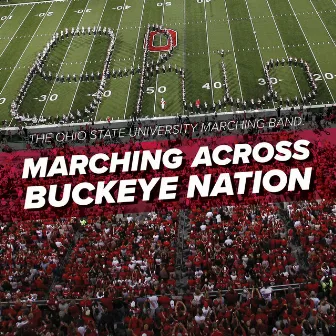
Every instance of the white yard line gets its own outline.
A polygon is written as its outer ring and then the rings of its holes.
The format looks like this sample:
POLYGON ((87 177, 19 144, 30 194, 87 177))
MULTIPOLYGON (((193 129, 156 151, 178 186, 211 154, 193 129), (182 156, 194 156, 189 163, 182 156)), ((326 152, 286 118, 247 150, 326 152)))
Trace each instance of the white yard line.
MULTIPOLYGON (((122 12, 120 17, 118 25, 115 36, 115 40, 114 44, 115 43, 120 29, 120 27, 122 20, 125 9, 126 4, 126 0, 125 0, 123 6, 122 12)), ((100 102, 97 107, 96 115, 94 120, 96 121, 98 114, 101 102, 100 102)), ((113 58, 113 55, 112 56, 113 58)), ((85 66, 84 67, 85 69, 85 66)), ((83 70, 84 72, 84 69, 83 70)))
POLYGON ((329 37, 334 45, 335 47, 336 45, 336 44, 330 33, 327 28, 325 24, 320 15, 316 9, 312 1, 310 0, 310 2, 319 18, 321 22, 329 36, 329 37))
MULTIPOLYGON (((63 14, 62 18, 61 18, 55 31, 57 31, 57 30, 63 19, 71 3, 71 1, 70 1, 64 13, 63 14)), ((36 30, 33 36, 31 37, 33 38, 35 36, 37 29, 36 30)), ((12 118, 9 125, 11 125, 11 124, 13 120, 13 118, 12 118)), ((31 41, 33 39, 31 39, 27 46, 27 48, 30 43, 31 41)), ((49 10, 51 6, 50 6, 48 10, 49 10)), ((44 18, 47 16, 42 17, 44 18)))
MULTIPOLYGON (((51 95, 54 87, 56 83, 56 77, 58 76, 62 69, 64 62, 69 51, 73 41, 75 37, 75 33, 70 42, 66 52, 61 63, 61 65, 55 77, 51 90, 50 90, 46 100, 45 101, 44 106, 41 113, 39 118, 41 118, 42 117, 48 102, 51 95)), ((88 0, 88 1, 83 12, 79 21, 78 22, 77 27, 79 27, 81 22, 83 18, 89 3, 90 3, 91 0, 88 0)), ((59 24, 60 26, 62 19, 59 24)), ((59 25, 56 30, 57 32, 59 25)))
POLYGON ((336 8, 336 2, 333 0, 331 0, 335 6, 336 8))
MULTIPOLYGON (((159 75, 160 74, 156 75, 156 82, 155 91, 154 95, 155 93, 154 102, 154 115, 156 115, 156 107, 157 99, 157 95, 158 83, 159 75)), ((165 5, 165 0, 163 3, 162 9, 163 7, 162 16, 161 25, 163 25, 164 21, 165 5)), ((158 58, 159 57, 161 53, 159 51, 158 56, 159 54, 158 58)), ((161 35, 160 37, 160 42, 161 40, 161 35)))
POLYGON ((213 84, 213 80, 211 66, 210 54, 209 45, 208 29, 207 16, 206 6, 206 2, 205 0, 203 1, 204 5, 204 12, 205 18, 206 32, 207 44, 208 58, 209 64, 210 82, 211 87, 212 101, 212 105, 214 102, 214 95, 213 84))
MULTIPOLYGON (((146 1, 147 0, 143 0, 143 4, 141 16, 140 20, 138 33, 137 40, 134 53, 133 64, 132 63, 133 68, 134 68, 137 51, 138 44, 140 35, 140 32, 142 24, 144 9, 146 1)), ((132 74, 131 76, 128 89, 127 97, 125 106, 124 117, 124 121, 126 118, 126 116, 128 104, 130 92, 133 76, 132 74)))
POLYGON ((8 4, 0 5, 0 9, 2 7, 7 7, 28 5, 42 4, 46 3, 63 2, 70 1, 70 2, 73 0, 48 0, 50 1, 44 0, 46 1, 41 1, 29 2, 13 4, 8 4))
POLYGON ((226 11, 227 20, 230 34, 231 42, 232 45, 234 58, 235 64, 238 80, 240 91, 241 96, 241 100, 242 102, 244 101, 243 97, 241 84, 239 72, 237 63, 235 49, 232 34, 229 17, 227 7, 226 0, 224 0, 225 7, 226 11))
MULTIPOLYGON (((23 24, 30 13, 34 7, 36 5, 33 5, 21 23, 11 38, 2 52, 1 51, 0 58, 1 58, 4 53, 11 42, 23 24)), ((16 8, 15 6, 14 10, 16 8)))
MULTIPOLYGON (((186 70, 186 28, 184 27, 184 39, 183 44, 184 42, 183 55, 183 62, 184 70, 186 70)), ((186 0, 184 0, 184 19, 183 17, 184 21, 184 26, 186 25, 186 0)))
MULTIPOLYGON (((184 25, 183 30, 183 67, 186 77, 186 26, 185 28, 186 22, 186 0, 184 0, 184 7, 183 9, 184 13, 183 22, 184 25)), ((184 79, 185 85, 185 98, 187 104, 187 97, 186 82, 186 78, 184 79)), ((184 107, 183 105, 181 115, 184 115, 185 113, 184 107)))
POLYGON ((253 32, 255 39, 256 43, 260 58, 262 65, 263 70, 265 65, 261 52, 261 51, 257 37, 256 31, 254 26, 252 18, 250 12, 247 0, 245 0, 246 5, 249 17, 253 31, 253 32))
POLYGON ((1 25, 0 28, 0 30, 7 21, 8 21, 8 17, 11 16, 16 8, 15 6, 12 11, 7 15, 7 19, 4 20, 1 25))
MULTIPOLYGON (((248 13, 252 27, 254 36, 256 41, 257 47, 260 57, 260 58, 262 65, 262 69, 264 69, 265 64, 262 56, 256 32, 253 22, 250 12, 247 0, 245 0, 246 5, 248 13)), ((275 106, 274 104, 274 100, 273 102, 273 106, 275 106)))
MULTIPOLYGON (((89 58, 92 48, 93 45, 96 37, 97 37, 98 32, 96 32, 96 35, 94 35, 88 52, 87 57, 84 63, 84 65, 82 70, 84 73, 85 68, 89 58)), ((74 102, 79 88, 80 82, 79 80, 77 84, 77 85, 72 101, 68 112, 68 116, 70 115, 72 107, 74 102)), ((108 0, 106 0, 105 3, 104 7, 101 14, 99 21, 97 25, 97 29, 98 28, 102 19, 108 0)), ((126 3, 126 0, 125 1, 126 3)))
MULTIPOLYGON (((44 20, 47 16, 44 16, 41 20, 33 35, 30 40, 27 44, 19 59, 16 64, 13 68, 12 72, 11 73, 8 77, 7 80, 2 89, 0 92, 0 96, 1 95, 7 85, 13 74, 18 65, 22 58, 29 46, 34 37, 35 37, 36 33, 43 22, 44 20)), ((51 8, 52 4, 51 4, 48 9, 47 12, 51 8)))
MULTIPOLYGON (((286 55, 287 60, 288 58, 288 54, 285 45, 283 41, 275 19, 271 8, 268 0, 265 0, 267 4, 272 17, 277 31, 281 42, 286 55)), ((290 66, 291 71, 295 80, 297 87, 301 96, 302 99, 303 97, 302 93, 301 91, 296 77, 292 66, 290 66)))
POLYGON ((318 68, 328 90, 330 95, 333 100, 334 103, 335 101, 335 99, 329 87, 322 71, 314 53, 308 40, 306 34, 305 34, 294 10, 290 1, 291 0, 288 0, 288 2, 291 8, 299 26, 302 32, 308 46, 310 50, 318 68))

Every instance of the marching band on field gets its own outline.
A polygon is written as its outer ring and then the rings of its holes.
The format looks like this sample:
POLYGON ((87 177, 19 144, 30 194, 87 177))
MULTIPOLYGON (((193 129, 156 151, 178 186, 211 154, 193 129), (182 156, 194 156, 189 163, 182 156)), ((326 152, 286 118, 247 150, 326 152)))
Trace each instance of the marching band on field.
POLYGON ((71 29, 71 35, 73 38, 81 34, 96 35, 108 35, 111 40, 104 63, 103 72, 92 73, 89 75, 86 71, 85 75, 83 72, 78 76, 74 73, 72 76, 68 73, 66 77, 58 72, 54 77, 50 70, 47 74, 43 69, 47 57, 51 51, 57 44, 59 42, 69 37, 69 29, 67 28, 59 33, 55 33, 47 44, 42 53, 38 54, 36 59, 29 71, 19 92, 16 98, 11 105, 11 114, 14 119, 34 123, 32 124, 42 123, 46 121, 42 116, 38 118, 35 114, 32 118, 29 114, 19 115, 19 109, 35 75, 38 74, 45 80, 54 80, 61 83, 71 82, 71 77, 74 82, 81 81, 88 81, 97 79, 101 81, 99 88, 94 98, 89 107, 85 107, 84 112, 77 110, 76 117, 70 111, 68 116, 64 115, 61 117, 57 116, 55 119, 61 123, 72 121, 76 119, 82 119, 83 115, 88 116, 93 113, 100 103, 102 98, 106 82, 110 75, 109 67, 113 50, 114 50, 115 37, 113 32, 110 28, 93 26, 93 28, 89 27, 86 30, 83 26, 80 31, 79 27, 71 29))
MULTIPOLYGON (((236 106, 237 109, 241 107, 245 110, 247 109, 247 102, 245 101, 240 102, 238 97, 235 101, 230 94, 228 84, 226 72, 225 63, 221 62, 223 81, 224 95, 222 100, 219 100, 217 104, 214 101, 210 110, 206 101, 203 105, 190 102, 189 105, 184 104, 185 111, 200 113, 201 112, 205 112, 221 110, 223 104, 228 104, 232 106, 236 106)), ((285 67, 286 63, 285 57, 279 60, 278 57, 276 60, 272 59, 266 62, 264 69, 264 73, 268 87, 267 96, 263 95, 261 100, 259 97, 256 101, 253 97, 250 101, 250 106, 253 108, 262 108, 263 105, 272 100, 278 101, 280 106, 282 106, 284 102, 288 107, 292 103, 288 97, 284 100, 282 97, 278 97, 278 92, 273 89, 273 84, 269 72, 273 68, 281 65, 285 67)), ((302 67, 306 74, 311 90, 307 95, 308 96, 303 95, 302 100, 303 104, 311 103, 312 100, 315 99, 317 91, 317 86, 309 67, 308 63, 301 58, 299 61, 297 58, 288 57, 287 62, 289 66, 298 66, 302 67)), ((296 95, 292 102, 296 107, 299 103, 299 99, 296 95)), ((225 55, 223 50, 219 53, 223 56, 225 55)))
MULTIPOLYGON (((130 69, 125 68, 113 69, 111 75, 109 69, 112 53, 114 49, 115 37, 113 31, 109 28, 103 27, 73 28, 70 29, 66 28, 59 33, 55 33, 47 44, 42 53, 38 54, 36 59, 29 71, 19 92, 16 98, 11 105, 11 114, 13 118, 22 121, 32 122, 34 124, 47 121, 43 117, 37 118, 35 114, 32 118, 28 115, 19 115, 18 111, 29 88, 35 75, 38 74, 45 80, 54 81, 60 83, 80 82, 100 80, 100 86, 92 102, 81 111, 77 110, 74 116, 71 111, 68 115, 56 116, 56 121, 62 123, 77 120, 81 120, 85 117, 89 117, 99 105, 103 96, 106 80, 111 78, 119 78, 130 75, 140 74, 140 86, 136 109, 136 116, 139 116, 142 109, 143 98, 145 90, 145 81, 160 73, 173 72, 171 64, 165 64, 173 54, 173 49, 172 45, 167 53, 160 53, 156 61, 148 61, 148 43, 150 31, 162 29, 158 24, 148 25, 145 37, 145 44, 142 66, 139 63, 136 68, 132 65, 130 69), (70 36, 74 37, 81 35, 107 35, 112 39, 108 49, 102 73, 99 71, 89 73, 85 72, 64 75, 59 73, 53 75, 51 71, 47 72, 43 70, 47 57, 51 51, 59 42, 70 36)), ((311 72, 308 64, 302 59, 288 57, 287 60, 284 58, 271 59, 267 61, 264 67, 264 73, 268 89, 267 94, 255 100, 251 99, 249 105, 253 108, 260 108, 267 102, 274 101, 278 101, 281 107, 284 101, 287 106, 291 103, 288 97, 284 100, 282 97, 278 97, 278 92, 274 90, 270 72, 274 67, 285 66, 287 61, 288 66, 298 66, 302 67, 307 76, 311 90, 306 96, 301 97, 304 104, 309 103, 315 98, 317 90, 317 86, 311 72)), ((213 103, 209 108, 207 101, 200 105, 199 99, 195 106, 191 101, 188 106, 186 101, 185 80, 185 74, 184 69, 180 68, 175 64, 174 69, 175 73, 181 75, 182 89, 182 100, 185 111, 194 112, 208 112, 209 110, 214 112, 221 109, 223 104, 228 104, 237 108, 247 109, 247 102, 239 99, 234 100, 230 94, 226 70, 225 63, 221 62, 223 81, 224 94, 223 99, 213 103)), ((161 109, 165 109, 166 103, 162 97, 161 102, 161 109)), ((299 100, 296 96, 293 101, 294 105, 299 105, 299 100)), ((224 49, 218 52, 224 57, 224 49)))

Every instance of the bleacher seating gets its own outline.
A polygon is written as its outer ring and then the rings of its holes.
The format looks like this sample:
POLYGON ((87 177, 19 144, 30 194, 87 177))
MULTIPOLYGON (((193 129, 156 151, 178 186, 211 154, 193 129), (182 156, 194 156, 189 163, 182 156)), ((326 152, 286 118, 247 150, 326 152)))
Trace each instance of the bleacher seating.
POLYGON ((3 307, 1 324, 4 335, 140 335, 288 335, 314 335, 309 328, 318 330, 316 335, 333 335, 335 320, 335 215, 335 201, 289 203, 285 211, 276 206, 196 207, 183 212, 187 220, 182 232, 179 209, 164 210, 160 213, 93 216, 79 219, 44 220, 39 222, 27 221, 1 225, 1 283, 3 307), (184 239, 182 273, 178 272, 177 255, 179 235, 184 239), (325 285, 327 277, 333 282, 330 287, 325 285))

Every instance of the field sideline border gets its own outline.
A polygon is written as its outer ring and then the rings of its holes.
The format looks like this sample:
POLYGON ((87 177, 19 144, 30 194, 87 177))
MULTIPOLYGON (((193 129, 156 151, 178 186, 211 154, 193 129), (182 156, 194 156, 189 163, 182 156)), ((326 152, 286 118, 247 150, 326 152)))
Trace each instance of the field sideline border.
MULTIPOLYGON (((39 133, 70 131, 77 127, 80 128, 89 125, 93 126, 106 127, 110 129, 118 129, 128 127, 130 122, 132 122, 132 118, 123 120, 115 119, 110 122, 104 121, 86 122, 76 123, 58 124, 46 125, 26 126, 27 130, 39 133)), ((179 116, 183 118, 189 117, 190 124, 191 123, 203 118, 211 118, 215 116, 215 113, 212 112, 206 113, 183 115, 176 114, 175 116, 145 117, 139 118, 135 121, 144 125, 148 122, 150 123, 154 122, 158 125, 168 125, 179 123, 176 120, 179 116)), ((217 119, 212 121, 218 122, 228 120, 236 120, 237 117, 242 117, 246 118, 262 116, 267 117, 277 117, 278 115, 276 109, 271 109, 249 110, 244 111, 242 110, 237 111, 221 112, 216 113, 217 119)), ((303 106, 294 106, 294 113, 290 111, 292 107, 287 107, 280 110, 280 117, 288 117, 299 116, 298 111, 300 111, 303 106)), ((336 104, 322 104, 320 105, 304 105, 302 110, 309 109, 311 113, 313 109, 317 109, 335 107, 336 104)), ((6 131, 10 131, 12 135, 16 134, 19 131, 19 127, 1 127, 0 132, 6 131)))
POLYGON ((28 2, 22 3, 10 4, 6 4, 0 5, 0 8, 4 7, 21 6, 28 5, 43 4, 48 3, 65 2, 69 1, 71 2, 76 0, 45 0, 43 1, 28 2))

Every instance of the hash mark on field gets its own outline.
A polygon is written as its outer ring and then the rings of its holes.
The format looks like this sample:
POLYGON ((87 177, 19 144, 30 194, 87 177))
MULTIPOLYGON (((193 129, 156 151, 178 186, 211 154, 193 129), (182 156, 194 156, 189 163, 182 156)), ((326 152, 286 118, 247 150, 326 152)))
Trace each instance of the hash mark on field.
MULTIPOLYGON (((288 58, 288 54, 285 47, 283 40, 281 35, 276 21, 273 17, 273 20, 277 31, 281 42, 282 44, 283 49, 286 55, 287 60, 288 58)), ((292 74, 294 78, 299 92, 301 96, 301 98, 303 97, 296 76, 292 67, 290 67, 291 69, 292 74)), ((273 13, 270 5, 268 0, 266 0, 266 2, 268 6, 269 10, 272 15, 273 16, 273 13)), ((295 47, 295 45, 292 46, 295 47)), ((278 47, 280 47, 279 45, 278 47)))
POLYGON ((330 33, 322 19, 315 7, 312 1, 310 0, 310 2, 319 18, 326 31, 327 32, 329 37, 335 46, 336 46, 335 42, 332 37, 330 33))
MULTIPOLYGON (((19 59, 13 69, 11 73, 8 77, 4 85, 1 90, 0 95, 1 95, 7 85, 13 74, 15 70, 22 58, 24 54, 28 48, 33 38, 34 37, 32 37, 21 54, 21 55, 19 59)), ((34 36, 35 34, 38 30, 43 21, 46 16, 44 16, 41 20, 35 31, 33 35, 34 36)), ((52 5, 52 3, 47 10, 49 11, 52 5)), ((9 127, 11 123, 13 119, 12 119, 9 125, 9 127)))
MULTIPOLYGON (((256 43, 258 49, 261 62, 262 67, 264 68, 264 63, 260 48, 259 43, 257 37, 256 31, 254 26, 253 21, 251 17, 250 11, 247 0, 245 0, 246 7, 247 9, 251 24, 256 43)), ((274 103, 273 101, 273 105, 274 107, 274 103)))
MULTIPOLYGON (((212 22, 223 21, 245 20, 249 20, 249 18, 248 17, 245 17, 241 18, 235 18, 227 19, 223 18, 222 20, 212 20, 212 22)), ((173 23, 167 24, 167 26, 172 25, 182 24, 185 25, 190 24, 194 24, 197 22, 192 21, 190 22, 185 22, 173 23)), ((293 14, 292 13, 288 13, 286 14, 263 16, 267 18, 279 17, 283 15, 293 16, 293 14)), ((296 13, 296 15, 310 15, 313 13, 309 12, 305 12, 301 13, 296 13)), ((49 34, 36 34, 35 37, 42 36, 48 36, 53 34, 51 33, 49 34)), ((335 10, 326 11, 316 11, 319 13, 332 12, 336 12, 336 8, 335 10)), ((133 26, 135 27, 125 27, 125 29, 137 29, 141 28, 141 26, 139 27, 133 26)), ((22 5, 20 4, 14 4, 10 5, 6 5, 0 6, 0 8, 5 6, 13 6, 22 5)), ((41 2, 36 2, 26 3, 29 4, 39 4, 44 3, 43 1, 41 2)), ((8 39, 11 37, 0 37, 0 39, 8 39)), ((258 20, 259 17, 254 16, 251 18, 258 20)), ((67 0, 52 0, 55 1, 69 1, 67 0)), ((199 23, 203 23, 203 20, 200 20, 199 23)), ((147 25, 144 25, 143 28, 147 28, 147 25)), ((27 35, 26 37, 31 37, 31 35, 27 35)), ((332 0, 334 3, 336 7, 336 3, 332 0)), ((23 37, 19 37, 17 38, 21 38, 23 37)))
MULTIPOLYGON (((6 46, 0 55, 0 59, 1 57, 7 49, 7 48, 10 44, 12 40, 14 37, 15 35, 17 39, 16 33, 18 32, 22 25, 25 21, 30 13, 34 7, 36 5, 32 6, 30 10, 29 10, 27 14, 17 29, 10 40, 7 44, 6 46)), ((15 6, 14 10, 16 8, 15 6)), ((0 29, 2 26, 1 24, 1 26, 0 29)), ((8 38, 9 40, 9 37, 8 38)))
MULTIPOLYGON (((69 106, 68 117, 69 117, 74 102, 79 88, 80 82, 79 80, 72 100, 70 107, 69 106)), ((90 56, 91 52, 95 39, 96 38, 98 34, 96 35, 94 35, 93 39, 92 39, 88 53, 86 58, 85 63, 86 64, 90 56)), ((99 27, 101 21, 107 4, 108 0, 106 0, 100 17, 98 22, 97 27, 99 27)), ((98 114, 98 105, 97 107, 97 112, 98 114)), ((84 72, 84 67, 82 71, 84 72)), ((97 116, 97 114, 96 113, 96 115, 95 120, 97 116)), ((96 61, 95 62, 96 64, 96 61)))
MULTIPOLYGON (((48 101, 51 95, 51 94, 56 82, 56 79, 55 79, 47 97, 47 99, 46 99, 42 110, 40 115, 39 120, 42 117, 48 101)), ((66 52, 64 57, 61 63, 61 67, 59 67, 59 69, 57 73, 58 76, 60 72, 67 54, 68 54, 69 49, 74 38, 73 36, 66 52)), ((71 3, 70 1, 69 4, 66 9, 64 13, 55 30, 56 33, 58 29, 59 28, 61 23, 67 12, 71 3)), ((91 0, 88 0, 82 15, 81 14, 81 18, 78 23, 80 22, 90 1, 91 0)), ((46 17, 45 15, 44 17, 46 17)))
POLYGON ((293 12, 298 24, 305 39, 313 57, 318 68, 323 79, 331 97, 333 100, 334 102, 335 100, 330 89, 326 80, 321 69, 314 53, 310 45, 306 35, 305 33, 295 12, 290 1, 291 0, 287 0, 293 12))

